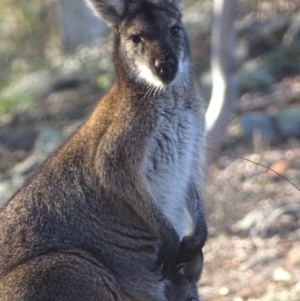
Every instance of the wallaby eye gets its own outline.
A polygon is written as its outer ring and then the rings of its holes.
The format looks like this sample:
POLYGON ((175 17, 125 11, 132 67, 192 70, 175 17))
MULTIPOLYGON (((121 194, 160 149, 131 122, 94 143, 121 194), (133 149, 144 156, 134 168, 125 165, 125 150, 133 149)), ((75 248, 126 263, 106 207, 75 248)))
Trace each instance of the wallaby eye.
POLYGON ((172 36, 177 37, 179 36, 179 33, 181 29, 181 27, 177 25, 176 25, 172 27, 171 27, 170 31, 172 35, 172 36))
POLYGON ((141 40, 140 36, 136 35, 132 35, 128 38, 130 39, 132 43, 137 44, 141 41, 141 40))

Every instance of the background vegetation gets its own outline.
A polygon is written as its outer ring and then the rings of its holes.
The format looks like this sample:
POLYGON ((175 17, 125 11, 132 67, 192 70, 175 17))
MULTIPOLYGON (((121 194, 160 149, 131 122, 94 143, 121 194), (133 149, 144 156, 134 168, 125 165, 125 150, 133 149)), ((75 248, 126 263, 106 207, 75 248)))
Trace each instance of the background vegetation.
MULTIPOLYGON (((60 15, 60 3, 56 0, 1 0, 0 6, 0 203, 4 203, 45 158, 73 132, 92 109, 95 103, 111 85, 114 79, 111 55, 111 39, 109 31, 105 32, 99 41, 95 41, 89 45, 82 45, 66 53, 60 15)), ((205 194, 210 237, 205 249, 205 268, 199 289, 204 300, 221 300, 300 301, 300 192, 289 182, 268 170, 248 161, 224 155, 217 155, 209 166, 205 194)), ((296 186, 300 185, 300 0, 240 0, 235 25, 237 36, 236 42, 237 74, 239 81, 239 93, 233 118, 225 134, 220 148, 214 150, 245 158, 269 166, 292 181, 296 186)), ((213 17, 212 0, 186 0, 184 19, 191 41, 197 75, 204 99, 207 103, 211 96, 210 53, 211 30, 213 17)))

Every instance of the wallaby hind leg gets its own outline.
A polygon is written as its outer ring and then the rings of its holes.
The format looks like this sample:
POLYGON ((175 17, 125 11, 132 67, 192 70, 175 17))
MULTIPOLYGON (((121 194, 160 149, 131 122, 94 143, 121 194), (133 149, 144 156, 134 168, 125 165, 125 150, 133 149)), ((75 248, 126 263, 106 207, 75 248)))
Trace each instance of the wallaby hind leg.
POLYGON ((10 273, 1 278, 0 283, 0 301, 130 301, 119 288, 115 279, 102 267, 73 255, 59 254, 55 256, 43 256, 43 258, 38 258, 31 262, 20 265, 10 273))

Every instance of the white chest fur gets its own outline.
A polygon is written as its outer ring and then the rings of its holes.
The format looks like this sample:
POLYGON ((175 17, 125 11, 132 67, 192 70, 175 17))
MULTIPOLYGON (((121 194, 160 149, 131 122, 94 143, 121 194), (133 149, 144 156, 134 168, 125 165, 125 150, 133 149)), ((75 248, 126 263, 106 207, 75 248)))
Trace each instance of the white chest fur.
POLYGON ((197 127, 196 116, 191 112, 179 107, 171 110, 163 110, 158 122, 156 129, 148 143, 144 167, 144 172, 148 182, 149 188, 162 212, 169 220, 180 237, 184 236, 190 217, 187 207, 186 197, 188 190, 188 186, 192 176, 192 168, 197 153, 199 136, 197 137, 198 131, 197 127))

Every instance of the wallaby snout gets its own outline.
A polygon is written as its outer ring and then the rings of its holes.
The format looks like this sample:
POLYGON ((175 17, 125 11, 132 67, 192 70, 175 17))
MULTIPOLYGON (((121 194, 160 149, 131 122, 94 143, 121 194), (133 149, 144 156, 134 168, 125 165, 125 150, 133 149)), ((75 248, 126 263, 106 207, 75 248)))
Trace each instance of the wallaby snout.
POLYGON ((139 77, 144 78, 147 82, 155 85, 156 86, 165 87, 173 82, 178 74, 178 67, 180 59, 181 54, 179 49, 174 49, 174 45, 168 41, 167 35, 160 37, 154 37, 154 39, 149 39, 146 41, 147 47, 147 51, 141 60, 140 64, 144 66, 139 69, 148 69, 150 74, 152 74, 152 76, 147 75, 144 71, 139 73, 139 77), (151 80, 153 76, 156 80, 151 80))
POLYGON ((157 76, 165 83, 168 84, 173 81, 176 75, 177 71, 177 60, 171 58, 165 61, 155 60, 155 68, 157 76))

